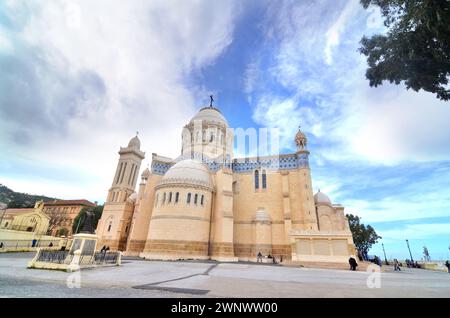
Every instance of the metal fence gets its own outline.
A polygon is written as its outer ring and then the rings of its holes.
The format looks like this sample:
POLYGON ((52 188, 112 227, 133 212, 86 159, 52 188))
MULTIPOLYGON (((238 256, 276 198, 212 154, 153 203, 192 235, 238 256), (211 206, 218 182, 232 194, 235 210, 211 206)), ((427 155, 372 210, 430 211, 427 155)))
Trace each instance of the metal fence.
POLYGON ((70 263, 71 260, 73 256, 69 255, 69 251, 58 251, 40 250, 36 261, 39 262, 55 263, 58 264, 70 263))
MULTIPOLYGON (((96 252, 92 255, 80 255, 79 265, 113 265, 118 263, 119 259, 119 252, 96 252)), ((42 262, 60 264, 70 264, 74 256, 74 254, 68 251, 58 251, 44 250, 40 250, 36 260, 38 262, 42 262)))
POLYGON ((119 252, 95 252, 94 257, 94 263, 97 264, 117 264, 119 256, 119 252))

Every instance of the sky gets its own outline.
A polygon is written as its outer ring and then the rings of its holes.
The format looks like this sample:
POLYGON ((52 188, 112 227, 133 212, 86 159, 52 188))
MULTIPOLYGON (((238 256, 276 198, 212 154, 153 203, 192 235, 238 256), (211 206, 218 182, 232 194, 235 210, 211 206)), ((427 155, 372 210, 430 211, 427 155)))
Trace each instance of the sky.
MULTIPOLYGON (((0 5, 0 182, 16 191, 57 197, 64 199, 87 199, 103 203, 115 171, 120 146, 125 146, 138 130, 145 157, 141 170, 150 164, 152 152, 175 158, 181 152, 181 129, 199 109, 209 103, 209 95, 214 93, 216 104, 232 127, 245 129, 266 127, 279 129, 281 152, 295 152, 294 137, 299 125, 307 135, 314 189, 326 193, 334 203, 344 204, 346 213, 360 215, 363 223, 372 225, 382 238, 388 258, 406 259, 409 255, 405 239, 409 240, 414 259, 422 259, 423 246, 427 246, 432 259, 450 259, 450 105, 423 91, 416 92, 388 83, 373 89, 365 78, 367 63, 358 50, 361 37, 386 32, 377 8, 363 9, 358 0, 278 1, 254 0, 189 1, 161 0, 81 0, 76 2, 68 0, 4 0, 0 5)), ((375 244, 370 253, 382 256, 381 244, 375 244)))

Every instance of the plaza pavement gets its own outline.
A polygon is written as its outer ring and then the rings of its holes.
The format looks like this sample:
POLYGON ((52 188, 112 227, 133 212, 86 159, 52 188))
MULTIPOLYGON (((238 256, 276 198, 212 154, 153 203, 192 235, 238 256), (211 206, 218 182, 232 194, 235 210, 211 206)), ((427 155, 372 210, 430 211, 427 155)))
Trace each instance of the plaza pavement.
POLYGON ((0 297, 173 297, 325 297, 450 297, 450 274, 416 269, 405 269, 400 272, 394 272, 389 266, 380 275, 381 288, 367 288, 367 279, 370 274, 363 271, 352 272, 345 270, 301 268, 243 263, 185 262, 172 262, 150 261, 135 259, 125 259, 121 267, 107 267, 85 270, 71 274, 59 271, 26 269, 27 262, 32 259, 35 253, 0 253, 0 297), (80 288, 76 288, 79 281, 80 288))

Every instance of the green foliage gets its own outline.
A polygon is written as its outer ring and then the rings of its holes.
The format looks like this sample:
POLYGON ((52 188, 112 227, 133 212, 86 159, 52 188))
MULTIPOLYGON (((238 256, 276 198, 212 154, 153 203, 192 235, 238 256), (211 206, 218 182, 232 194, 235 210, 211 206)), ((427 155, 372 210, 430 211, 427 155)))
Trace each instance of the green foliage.
POLYGON ((104 206, 102 205, 98 205, 100 206, 92 207, 87 207, 83 208, 80 212, 75 218, 72 227, 72 234, 76 234, 81 231, 82 227, 83 229, 84 221, 86 216, 86 212, 90 211, 94 213, 94 221, 93 225, 95 229, 96 228, 99 220, 101 217, 103 210, 104 206))
POLYGON ((352 233, 355 245, 360 252, 367 254, 372 245, 377 243, 380 238, 377 234, 373 227, 369 225, 365 226, 364 224, 360 223, 360 217, 350 214, 346 215, 349 222, 350 229, 352 233))
POLYGON ((366 55, 369 68, 365 74, 371 85, 376 87, 386 80, 397 85, 403 82, 407 88, 416 91, 421 89, 433 93, 440 99, 446 101, 450 100, 450 92, 448 84, 450 73, 450 1, 442 0, 360 0, 366 10, 370 5, 378 6, 384 18, 384 24, 387 29, 387 33, 383 35, 375 35, 370 38, 364 36, 361 41, 360 53, 366 55))
POLYGON ((8 208, 30 208, 34 207, 36 201, 42 200, 47 201, 55 200, 56 199, 40 195, 31 195, 29 194, 16 192, 1 184, 0 185, 0 202, 7 204, 8 208))
POLYGON ((69 232, 66 228, 61 228, 56 232, 56 236, 67 236, 69 232))

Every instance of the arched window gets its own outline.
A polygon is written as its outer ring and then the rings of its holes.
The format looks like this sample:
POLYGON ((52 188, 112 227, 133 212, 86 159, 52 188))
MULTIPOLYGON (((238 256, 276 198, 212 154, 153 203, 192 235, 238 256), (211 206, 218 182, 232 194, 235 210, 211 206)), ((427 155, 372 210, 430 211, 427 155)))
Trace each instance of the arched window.
POLYGON ((207 131, 203 130, 202 137, 202 141, 205 142, 206 140, 206 132, 207 131))
POLYGON ((210 134, 210 142, 213 142, 214 140, 214 135, 212 131, 210 134))
POLYGON ((188 193, 187 198, 187 204, 190 204, 191 200, 191 193, 188 193))
POLYGON ((163 196, 162 205, 165 204, 166 198, 166 193, 164 192, 163 196))
POLYGON ((179 192, 176 192, 175 199, 175 203, 178 203, 179 201, 179 192))
POLYGON ((111 231, 112 223, 113 222, 110 222, 107 230, 109 233, 111 231))
POLYGON ((201 198, 201 204, 203 207, 204 203, 204 195, 202 195, 201 198))
POLYGON ((262 175, 262 188, 265 189, 267 188, 267 179, 266 172, 267 171, 263 170, 262 175))
POLYGON ((128 223, 125 229, 125 233, 128 233, 129 225, 128 223))
POLYGON ((198 130, 196 133, 196 142, 200 142, 200 135, 198 130))
POLYGON ((170 192, 169 195, 168 199, 168 203, 171 203, 172 201, 172 192, 170 192))
POLYGON ((194 204, 197 204, 198 196, 198 194, 195 194, 194 199, 194 204))
POLYGON ((256 169, 254 173, 255 181, 255 189, 259 189, 259 171, 257 170, 256 169))

